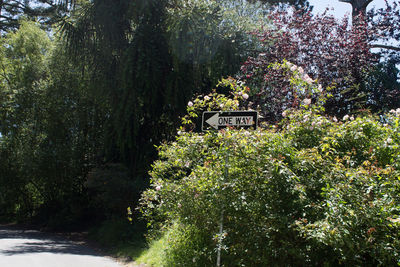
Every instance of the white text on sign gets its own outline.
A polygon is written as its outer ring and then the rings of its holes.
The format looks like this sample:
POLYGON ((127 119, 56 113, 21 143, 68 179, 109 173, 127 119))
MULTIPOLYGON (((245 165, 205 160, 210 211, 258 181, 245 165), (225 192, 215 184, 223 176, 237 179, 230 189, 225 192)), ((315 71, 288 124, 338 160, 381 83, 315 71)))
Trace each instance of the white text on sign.
POLYGON ((223 126, 251 126, 253 123, 253 117, 251 116, 247 116, 249 117, 219 117, 218 120, 218 125, 223 126))

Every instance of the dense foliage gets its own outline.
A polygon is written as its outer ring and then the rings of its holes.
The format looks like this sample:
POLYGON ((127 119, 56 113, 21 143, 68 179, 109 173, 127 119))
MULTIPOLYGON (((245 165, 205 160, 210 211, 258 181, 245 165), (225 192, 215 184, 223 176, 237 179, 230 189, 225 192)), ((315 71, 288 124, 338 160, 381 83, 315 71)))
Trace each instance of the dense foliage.
MULTIPOLYGON (((43 24, 20 20, 15 22, 19 30, 6 32, 1 38, 0 56, 0 140, 1 144, 0 177, 0 202, 2 218, 24 220, 35 218, 49 225, 71 225, 75 222, 124 216, 128 205, 135 204, 141 191, 148 185, 147 172, 156 156, 155 145, 171 138, 189 99, 193 93, 207 92, 220 77, 236 73, 257 42, 246 31, 256 29, 265 12, 264 5, 244 3, 240 5, 232 1, 221 4, 208 1, 99 1, 59 1, 66 7, 74 6, 73 12, 69 13, 61 27, 49 33, 40 29, 43 24)), ((16 15, 23 16, 21 9, 16 15)))
POLYGON ((372 10, 367 14, 362 13, 358 15, 357 21, 350 25, 347 17, 340 21, 326 13, 314 15, 310 12, 295 11, 287 9, 274 12, 270 14, 270 18, 273 22, 273 26, 255 33, 262 42, 264 46, 257 57, 250 57, 242 66, 242 78, 252 89, 252 100, 254 109, 259 108, 270 122, 279 121, 285 106, 296 106, 297 99, 290 96, 289 81, 284 73, 268 67, 271 63, 280 62, 285 59, 299 66, 301 70, 328 90, 330 96, 325 104, 326 113, 333 115, 340 116, 363 109, 370 108, 376 111, 387 111, 397 107, 395 102, 385 100, 385 96, 393 96, 398 94, 398 78, 396 70, 380 66, 378 62, 392 58, 388 62, 396 63, 398 55, 399 48, 394 45, 384 45, 388 43, 397 43, 399 39, 398 30, 395 26, 399 18, 399 8, 398 1, 386 5, 386 9, 372 10), (373 54, 372 48, 385 48, 373 54), (370 90, 372 81, 374 89, 370 90), (380 89, 375 88, 376 84, 380 89))
POLYGON ((99 150, 98 146, 103 135, 98 129, 104 119, 104 108, 94 103, 86 91, 87 79, 81 72, 68 62, 68 57, 64 54, 62 43, 52 42, 46 33, 33 22, 23 22, 18 32, 8 34, 2 41, 1 50, 1 68, 0 145, 1 161, 0 182, 0 204, 2 212, 1 216, 9 216, 23 220, 29 219, 33 216, 37 216, 51 224, 57 225, 82 220, 89 214, 85 208, 88 202, 83 191, 87 173, 94 163, 99 150))
POLYGON ((0 34, 4 34, 8 31, 18 29, 22 18, 34 20, 39 20, 44 27, 49 27, 53 24, 61 20, 64 15, 76 4, 86 0, 60 0, 62 1, 54 0, 0 0, 0 34))
POLYGON ((322 116, 307 105, 301 111, 289 110, 284 113, 285 119, 279 126, 253 131, 227 130, 202 134, 181 132, 174 142, 162 145, 159 150, 160 159, 155 162, 151 171, 152 187, 143 194, 141 209, 151 225, 166 235, 167 243, 164 261, 165 266, 209 266, 217 263, 218 251, 221 252, 221 266, 336 266, 340 265, 393 266, 400 263, 399 245, 400 209, 400 160, 399 148, 400 142, 400 108, 385 116, 385 124, 377 117, 370 115, 355 117, 346 115, 343 119, 322 116))
POLYGON ((96 0, 83 5, 62 25, 62 32, 68 44, 68 51, 77 64, 83 67, 92 81, 87 85, 94 97, 105 102, 109 110, 108 117, 104 123, 105 144, 102 165, 113 164, 122 164, 128 169, 127 177, 136 184, 136 193, 140 192, 148 183, 147 172, 151 163, 156 157, 155 145, 171 138, 179 122, 179 115, 183 114, 188 100, 195 93, 208 92, 221 76, 232 75, 238 71, 242 62, 246 59, 257 42, 247 33, 249 29, 254 30, 263 14, 263 5, 257 6, 243 2, 243 7, 232 1, 219 2, 198 0, 172 1, 116 1, 96 0), (247 17, 241 14, 252 15, 247 17))
POLYGON ((207 266, 215 264, 219 256, 224 266, 315 265, 399 265, 399 109, 387 113, 390 109, 399 107, 398 48, 392 41, 399 41, 399 2, 363 16, 353 28, 347 21, 337 21, 325 14, 313 16, 306 0, 266 0, 261 2, 241 0, 210 1, 206 0, 0 0, 0 220, 39 222, 48 226, 69 229, 104 220, 110 220, 97 229, 104 242, 127 241, 141 224, 127 231, 126 210, 131 218, 136 218, 134 207, 149 184, 149 169, 151 176, 151 188, 142 195, 141 208, 156 234, 161 232, 169 242, 164 259, 167 266, 207 266), (202 110, 243 110, 249 108, 259 110, 263 118, 262 129, 255 131, 236 131, 229 129, 216 133, 196 134, 202 110), (364 107, 379 115, 344 115, 364 107), (384 48, 393 52, 373 54, 371 48, 384 48), (221 77, 235 76, 241 69, 242 80, 221 77), (282 3, 272 10, 270 3, 282 3), (288 3, 298 9, 288 9, 288 3), (177 130, 182 118, 183 126, 177 130), (195 95, 201 96, 188 102, 195 95))

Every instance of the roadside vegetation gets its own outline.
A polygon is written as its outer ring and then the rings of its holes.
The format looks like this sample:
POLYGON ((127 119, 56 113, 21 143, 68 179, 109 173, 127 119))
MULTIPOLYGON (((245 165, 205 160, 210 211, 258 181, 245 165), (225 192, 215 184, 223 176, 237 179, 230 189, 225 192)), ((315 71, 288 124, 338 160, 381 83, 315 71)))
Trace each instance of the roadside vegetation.
POLYGON ((314 15, 306 0, 222 1, 190 0, 116 0, 37 1, 5 0, 0 3, 0 187, 0 222, 25 223, 56 231, 90 230, 89 236, 118 256, 128 256, 134 260, 156 266, 219 266, 319 265, 395 266, 400 264, 399 245, 400 188, 399 121, 400 114, 399 47, 400 1, 394 0, 381 9, 365 11, 371 1, 347 1, 354 7, 363 2, 362 8, 355 8, 351 18, 338 20, 326 13, 314 15), (227 129, 200 133, 202 111, 257 110, 261 118, 258 130, 227 129))
MULTIPOLYGON (((321 114, 323 109, 305 99, 298 109, 286 109, 283 115, 283 119, 278 125, 261 127, 257 130, 242 130, 228 129, 217 132, 197 133, 181 131, 174 142, 166 143, 159 148, 159 159, 153 164, 151 186, 142 196, 141 209, 152 227, 151 236, 161 239, 152 246, 163 245, 161 266, 208 266, 216 264, 219 252, 222 266, 302 266, 306 265, 317 266, 359 265, 368 266, 394 266, 399 264, 400 150, 400 108, 379 117, 371 114, 346 115, 341 118, 331 117, 321 114)), ((201 110, 217 100, 219 105, 238 101, 243 102, 243 94, 239 89, 232 93, 232 98, 240 96, 239 100, 223 99, 217 96, 202 96, 192 102, 199 104, 187 108, 195 118, 197 108, 201 110)), ((232 82, 232 87, 241 88, 232 82)))

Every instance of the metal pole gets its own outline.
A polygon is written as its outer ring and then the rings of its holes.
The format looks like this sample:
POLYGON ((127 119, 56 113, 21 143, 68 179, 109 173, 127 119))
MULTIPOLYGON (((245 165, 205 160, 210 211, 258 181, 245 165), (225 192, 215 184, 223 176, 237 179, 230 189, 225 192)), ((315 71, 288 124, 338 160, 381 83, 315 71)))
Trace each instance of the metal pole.
POLYGON ((219 241, 217 253, 217 267, 220 267, 221 257, 222 240, 223 226, 223 218, 224 210, 222 209, 220 218, 219 233, 219 241))
MULTIPOLYGON (((224 207, 223 203, 222 206, 219 224, 219 240, 217 252, 217 262, 216 266, 219 267, 221 266, 221 255, 222 243, 223 225, 224 207)), ((224 180, 225 182, 228 178, 229 172, 228 166, 229 158, 229 150, 228 148, 225 160, 224 177, 225 178, 224 180)))

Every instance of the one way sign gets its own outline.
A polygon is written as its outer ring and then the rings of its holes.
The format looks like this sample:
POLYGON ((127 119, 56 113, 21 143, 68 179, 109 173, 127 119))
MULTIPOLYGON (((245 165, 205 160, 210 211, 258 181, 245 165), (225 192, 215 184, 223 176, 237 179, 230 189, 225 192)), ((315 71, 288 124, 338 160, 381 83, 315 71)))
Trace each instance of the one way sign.
POLYGON ((256 128, 257 126, 258 113, 255 111, 209 111, 203 112, 202 123, 202 132, 211 129, 219 129, 227 127, 244 128, 256 128))

